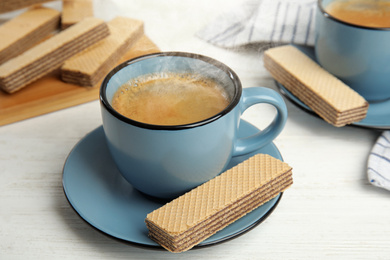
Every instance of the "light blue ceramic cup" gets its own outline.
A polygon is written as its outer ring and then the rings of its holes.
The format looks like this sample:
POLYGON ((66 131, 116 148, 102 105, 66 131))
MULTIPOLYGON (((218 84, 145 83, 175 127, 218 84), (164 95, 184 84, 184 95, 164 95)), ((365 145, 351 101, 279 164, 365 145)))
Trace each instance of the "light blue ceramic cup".
POLYGON ((349 86, 360 94, 368 101, 382 101, 390 98, 390 28, 372 28, 354 25, 341 21, 327 13, 324 8, 333 0, 318 0, 318 8, 316 18, 316 30, 315 51, 317 60, 321 66, 344 82, 349 86))
POLYGON ((273 90, 261 87, 242 89, 240 81, 235 73, 225 65, 213 59, 192 53, 160 53, 143 56, 121 64, 108 74, 101 85, 100 96, 103 126, 109 149, 113 159, 124 178, 140 191, 151 196, 166 199, 170 199, 180 195, 218 175, 224 168, 232 157, 249 153, 271 142, 283 130, 287 117, 287 108, 281 96, 273 90), (225 89, 229 96, 230 103, 223 111, 212 117, 202 121, 184 125, 172 126, 151 125, 135 121, 125 117, 114 110, 111 103, 114 94, 119 87, 131 79, 152 73, 166 73, 164 72, 191 73, 200 74, 217 80, 225 89), (241 139, 237 137, 241 114, 249 107, 258 103, 268 103, 275 107, 277 112, 273 121, 267 128, 255 135, 241 139))

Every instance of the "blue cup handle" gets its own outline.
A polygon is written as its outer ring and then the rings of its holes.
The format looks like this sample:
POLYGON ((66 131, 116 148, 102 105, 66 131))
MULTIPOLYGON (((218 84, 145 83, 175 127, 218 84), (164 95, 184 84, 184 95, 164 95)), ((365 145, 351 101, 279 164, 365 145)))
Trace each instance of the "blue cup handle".
POLYGON ((272 122, 263 130, 256 134, 251 136, 242 138, 235 140, 233 154, 233 156, 237 156, 247 154, 256 150, 266 145, 274 140, 279 134, 283 129, 287 119, 288 114, 286 105, 282 97, 275 91, 271 89, 262 87, 255 87, 251 88, 247 88, 243 89, 241 103, 240 101, 241 114, 247 109, 251 106, 260 103, 266 103, 271 105, 275 107, 277 111, 276 115, 272 122))

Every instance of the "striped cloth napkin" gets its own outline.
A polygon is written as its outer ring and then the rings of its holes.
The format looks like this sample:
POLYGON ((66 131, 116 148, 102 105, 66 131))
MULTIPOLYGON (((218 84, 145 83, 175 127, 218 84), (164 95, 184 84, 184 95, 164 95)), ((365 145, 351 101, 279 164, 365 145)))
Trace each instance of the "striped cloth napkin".
POLYGON ((368 161, 368 168, 367 173, 369 182, 375 186, 390 190, 390 131, 384 131, 378 139, 375 144, 369 156, 368 161))
POLYGON ((269 47, 275 44, 283 44, 292 43, 313 46, 314 42, 315 13, 317 4, 317 0, 251 0, 240 3, 238 7, 229 12, 222 14, 214 21, 197 33, 198 37, 214 45, 226 48, 232 48, 250 44, 259 44, 259 46, 269 47))
MULTIPOLYGON (((250 45, 257 45, 260 51, 273 46, 290 43, 309 46, 313 46, 315 38, 315 15, 317 8, 317 0, 247 0, 232 10, 222 14, 196 34, 200 38, 216 46, 227 48, 235 48, 250 45)), ((390 190, 390 131, 385 131, 378 139, 369 156, 367 174, 370 183, 376 186, 390 190)))

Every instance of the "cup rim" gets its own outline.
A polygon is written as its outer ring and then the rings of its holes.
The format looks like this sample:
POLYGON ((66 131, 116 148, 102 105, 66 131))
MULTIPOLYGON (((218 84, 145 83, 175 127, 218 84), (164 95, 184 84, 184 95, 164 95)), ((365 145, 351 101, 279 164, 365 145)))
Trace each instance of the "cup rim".
POLYGON ((371 27, 362 25, 358 25, 347 22, 346 22, 335 17, 328 13, 324 8, 322 4, 324 0, 317 0, 317 4, 318 8, 321 12, 323 16, 339 23, 349 26, 357 28, 370 30, 377 31, 390 31, 390 27, 371 27))
POLYGON ((118 65, 109 72, 105 77, 102 82, 99 95, 100 99, 100 102, 110 114, 125 123, 143 128, 155 130, 180 130, 193 128, 208 124, 222 117, 230 112, 238 104, 242 94, 242 85, 236 73, 229 67, 221 62, 209 57, 203 55, 185 52, 157 52, 136 57, 126 61, 118 65), (131 119, 122 115, 113 108, 108 101, 106 93, 107 86, 111 78, 121 69, 134 63, 144 60, 164 56, 173 56, 191 58, 201 60, 211 64, 217 67, 226 73, 233 82, 235 86, 235 91, 232 100, 227 107, 215 115, 206 119, 188 124, 176 125, 158 125, 145 123, 131 119))

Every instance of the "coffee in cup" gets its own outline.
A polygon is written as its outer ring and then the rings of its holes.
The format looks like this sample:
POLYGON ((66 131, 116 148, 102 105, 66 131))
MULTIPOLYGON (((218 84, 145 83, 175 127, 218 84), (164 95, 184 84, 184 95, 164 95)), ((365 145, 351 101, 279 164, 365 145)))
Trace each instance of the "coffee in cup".
MULTIPOLYGON (((268 145, 282 130, 287 120, 287 109, 282 97, 274 90, 261 87, 243 88, 237 75, 228 66, 211 58, 196 54, 177 52, 164 52, 142 56, 123 63, 114 68, 104 79, 100 91, 100 96, 103 126, 108 148, 115 163, 123 177, 136 189, 150 196, 166 199, 175 198, 213 178, 222 172, 233 157, 255 152, 262 147, 268 145), (271 104, 277 110, 273 121, 261 131, 249 136, 240 136, 239 131, 242 113, 248 108, 259 103, 271 104), (162 118, 153 119, 146 122, 135 115, 124 116, 114 102, 124 105, 126 114, 134 108, 127 109, 127 102, 134 103, 136 109, 161 104, 149 114, 159 114, 182 96, 186 99, 178 107, 172 107, 174 113, 184 112, 185 120, 170 119, 168 122, 158 121, 162 118), (199 117, 197 109, 202 112, 199 117), (122 101, 118 96, 124 97, 122 101)), ((164 117, 169 115, 164 112, 164 117)))
POLYGON ((360 26, 371 27, 385 28, 390 27, 390 2, 382 0, 339 0, 337 1, 331 1, 328 5, 324 7, 326 12, 338 19, 345 22, 360 26))
POLYGON ((201 121, 211 117, 222 111, 229 103, 228 96, 224 91, 222 86, 214 79, 204 77, 200 75, 184 73, 167 73, 163 74, 151 74, 132 79, 121 86, 114 95, 112 103, 113 108, 122 115, 139 122, 155 125, 182 125, 201 121))

